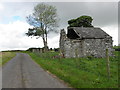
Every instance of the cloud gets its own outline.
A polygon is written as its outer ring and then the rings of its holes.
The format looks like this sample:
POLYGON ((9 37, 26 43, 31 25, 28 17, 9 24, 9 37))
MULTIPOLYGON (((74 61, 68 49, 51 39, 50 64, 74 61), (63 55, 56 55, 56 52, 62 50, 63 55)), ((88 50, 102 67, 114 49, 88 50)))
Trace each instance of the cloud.
POLYGON ((58 36, 54 36, 54 38, 48 38, 48 46, 51 48, 55 48, 59 47, 59 41, 60 35, 56 35, 58 36))
POLYGON ((4 9, 4 7, 0 2, 0 11, 4 9))
POLYGON ((60 25, 64 27, 64 26, 68 25, 67 22, 67 21, 71 19, 76 18, 82 15, 91 15, 89 16, 93 17, 93 25, 96 26, 102 27, 113 24, 117 24, 118 16, 118 3, 116 2, 54 2, 56 3, 52 2, 50 3, 48 3, 48 4, 56 6, 58 13, 59 16, 61 20, 60 23, 60 25))
POLYGON ((33 12, 33 8, 37 3, 22 2, 5 2, 0 4, 3 6, 4 6, 4 10, 1 11, 0 19, 0 23, 2 23, 6 24, 7 23, 8 25, 9 21, 11 21, 11 18, 15 17, 13 16, 18 16, 25 20, 26 19, 26 15, 27 16, 33 12))
POLYGON ((113 41, 113 45, 118 45, 118 25, 110 25, 112 26, 102 27, 102 29, 106 32, 111 36, 112 36, 113 41))
POLYGON ((30 25, 24 22, 18 21, 15 22, 7 24, 0 24, 0 39, 1 37, 0 48, 1 49, 0 52, 1 50, 14 49, 26 49, 30 47, 39 47, 40 45, 43 46, 42 43, 41 39, 31 38, 26 36, 25 34, 30 26, 30 25))

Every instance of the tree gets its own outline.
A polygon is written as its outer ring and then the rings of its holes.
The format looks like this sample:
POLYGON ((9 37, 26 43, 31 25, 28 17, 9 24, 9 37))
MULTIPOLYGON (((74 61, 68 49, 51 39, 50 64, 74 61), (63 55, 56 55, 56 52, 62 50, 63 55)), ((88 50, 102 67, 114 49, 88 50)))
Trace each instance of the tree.
POLYGON ((76 19, 72 19, 68 21, 69 27, 93 27, 92 24, 91 24, 93 19, 91 18, 93 17, 87 16, 81 16, 76 19))
POLYGON ((25 34, 28 36, 37 36, 39 37, 37 38, 42 37, 44 45, 44 48, 46 52, 48 47, 47 42, 47 40, 48 36, 47 36, 50 31, 55 31, 55 27, 59 26, 57 24, 58 19, 57 16, 57 9, 53 6, 46 4, 41 3, 39 4, 34 7, 34 11, 31 15, 27 16, 27 21, 29 24, 33 26, 33 28, 29 28, 27 33, 25 34))

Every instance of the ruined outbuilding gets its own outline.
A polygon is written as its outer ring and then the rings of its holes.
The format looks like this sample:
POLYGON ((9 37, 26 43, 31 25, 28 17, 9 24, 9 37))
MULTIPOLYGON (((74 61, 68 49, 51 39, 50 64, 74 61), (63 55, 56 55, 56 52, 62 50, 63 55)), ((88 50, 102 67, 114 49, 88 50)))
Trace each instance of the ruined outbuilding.
POLYGON ((68 27, 67 30, 67 35, 64 29, 61 30, 60 37, 60 50, 63 55, 67 58, 82 57, 86 57, 90 56, 97 57, 105 57, 106 55, 106 50, 107 48, 109 52, 109 56, 110 56, 114 55, 112 54, 113 48, 112 49, 113 45, 112 46, 113 42, 112 37, 102 30, 103 29, 92 27, 68 27))

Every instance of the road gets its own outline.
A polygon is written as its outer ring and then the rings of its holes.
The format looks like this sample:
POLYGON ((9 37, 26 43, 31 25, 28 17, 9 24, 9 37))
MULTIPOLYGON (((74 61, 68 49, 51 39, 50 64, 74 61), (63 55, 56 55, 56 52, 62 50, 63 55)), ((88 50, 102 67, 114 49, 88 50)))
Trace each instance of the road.
POLYGON ((30 56, 24 53, 17 53, 17 55, 11 60, 2 67, 2 88, 68 88, 65 84, 58 79, 53 77, 53 76, 45 71, 37 64, 30 58, 30 56))

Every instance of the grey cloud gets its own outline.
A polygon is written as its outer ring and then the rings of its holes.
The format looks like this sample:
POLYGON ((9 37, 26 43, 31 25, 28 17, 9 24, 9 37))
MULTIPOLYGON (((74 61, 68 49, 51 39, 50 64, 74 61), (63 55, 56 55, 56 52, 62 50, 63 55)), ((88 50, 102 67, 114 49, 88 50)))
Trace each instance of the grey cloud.
POLYGON ((93 19, 93 24, 94 26, 98 26, 103 27, 108 25, 117 24, 118 17, 118 13, 117 9, 118 7, 118 3, 116 2, 58 2, 54 3, 49 3, 49 4, 56 6, 58 11, 58 14, 61 20, 60 23, 62 27, 63 25, 63 27, 67 25, 67 22, 69 19, 76 18, 82 15, 88 15, 92 16, 94 20, 93 19))
MULTIPOLYGON (((118 12, 117 7, 118 9, 118 3, 116 2, 48 2, 47 4, 53 5, 56 6, 58 12, 58 16, 60 19, 60 20, 59 24, 61 28, 68 26, 67 21, 73 18, 76 18, 82 15, 88 15, 92 16, 94 20, 93 19, 93 24, 94 26, 98 26, 102 27, 113 24, 117 24, 118 16, 118 12)), ((23 17, 24 18, 31 13, 32 13, 33 9, 36 4, 41 3, 39 2, 21 2, 23 3, 17 2, 9 2, 11 3, 6 2, 8 3, 3 3, 4 7, 5 5, 5 10, 1 12, 3 14, 0 16, 0 20, 1 18, 2 20, 8 17, 9 20, 10 16, 17 15, 19 15, 23 17)))

